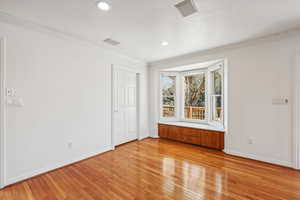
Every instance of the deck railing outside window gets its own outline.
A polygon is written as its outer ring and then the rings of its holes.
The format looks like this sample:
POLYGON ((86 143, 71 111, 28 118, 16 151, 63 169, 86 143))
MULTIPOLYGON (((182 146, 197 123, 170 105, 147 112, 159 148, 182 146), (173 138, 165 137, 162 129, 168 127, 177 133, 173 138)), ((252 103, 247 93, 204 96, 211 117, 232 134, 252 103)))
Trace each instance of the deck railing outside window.
POLYGON ((205 120, 205 107, 196 107, 189 106, 185 107, 185 118, 189 119, 204 120, 205 120))
MULTIPOLYGON (((189 106, 185 107, 185 118, 189 119, 204 120, 205 120, 205 107, 196 107, 189 106)), ((166 116, 173 116, 175 111, 175 106, 171 106, 165 105, 163 107, 163 115, 166 116)), ((217 116, 221 116, 222 109, 220 107, 218 108, 217 109, 217 116)))
POLYGON ((163 116, 166 117, 170 117, 174 116, 175 108, 175 106, 163 105, 163 116))

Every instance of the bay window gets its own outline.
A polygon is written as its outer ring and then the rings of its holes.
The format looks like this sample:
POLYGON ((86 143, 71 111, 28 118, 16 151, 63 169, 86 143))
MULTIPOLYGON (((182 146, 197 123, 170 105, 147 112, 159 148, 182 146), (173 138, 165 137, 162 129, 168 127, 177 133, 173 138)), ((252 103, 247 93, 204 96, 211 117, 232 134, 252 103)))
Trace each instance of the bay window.
POLYGON ((223 62, 221 62, 205 68, 172 72, 161 72, 161 95, 160 93, 161 101, 161 120, 173 121, 184 121, 188 122, 201 123, 223 126, 224 122, 224 69, 223 62))

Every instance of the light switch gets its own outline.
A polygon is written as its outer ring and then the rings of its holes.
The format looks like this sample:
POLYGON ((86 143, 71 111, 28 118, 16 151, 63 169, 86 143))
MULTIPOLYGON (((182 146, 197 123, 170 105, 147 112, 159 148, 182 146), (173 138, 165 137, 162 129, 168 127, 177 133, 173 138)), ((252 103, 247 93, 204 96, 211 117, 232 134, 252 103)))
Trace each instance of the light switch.
POLYGON ((9 97, 16 97, 17 96, 17 92, 15 88, 6 88, 6 96, 9 97))
POLYGON ((6 96, 11 97, 13 93, 13 92, 12 88, 6 88, 6 96))

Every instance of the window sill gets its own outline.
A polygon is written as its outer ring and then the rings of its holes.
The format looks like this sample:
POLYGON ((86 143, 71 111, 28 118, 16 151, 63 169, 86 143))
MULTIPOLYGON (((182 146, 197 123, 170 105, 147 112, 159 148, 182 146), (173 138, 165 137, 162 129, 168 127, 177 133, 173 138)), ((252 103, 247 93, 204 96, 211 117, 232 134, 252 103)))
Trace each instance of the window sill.
POLYGON ((215 126, 206 124, 193 123, 189 122, 173 121, 172 122, 160 121, 159 124, 173 125, 175 126, 186 127, 200 129, 215 131, 225 132, 225 129, 220 127, 215 126))

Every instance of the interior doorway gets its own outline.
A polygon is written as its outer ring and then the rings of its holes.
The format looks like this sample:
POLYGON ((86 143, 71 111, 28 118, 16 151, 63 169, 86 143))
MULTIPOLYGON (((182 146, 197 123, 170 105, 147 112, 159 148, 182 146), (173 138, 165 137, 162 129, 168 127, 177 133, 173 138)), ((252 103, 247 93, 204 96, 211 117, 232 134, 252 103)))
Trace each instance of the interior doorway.
POLYGON ((138 139, 138 91, 138 79, 137 81, 138 74, 134 71, 128 68, 121 67, 117 66, 113 66, 113 83, 112 92, 113 96, 112 115, 112 147, 122 144, 138 139))

